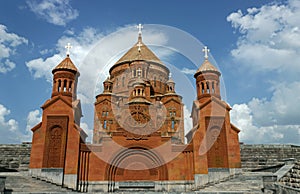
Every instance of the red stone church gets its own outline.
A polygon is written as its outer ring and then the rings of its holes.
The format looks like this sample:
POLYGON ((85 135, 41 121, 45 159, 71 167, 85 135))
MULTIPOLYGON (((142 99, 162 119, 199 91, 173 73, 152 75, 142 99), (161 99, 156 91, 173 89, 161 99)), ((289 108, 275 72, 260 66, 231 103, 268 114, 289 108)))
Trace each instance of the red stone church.
POLYGON ((239 141, 238 137, 239 129, 230 123, 230 106, 220 98, 220 72, 208 59, 206 46, 204 61, 194 75, 197 92, 197 99, 193 102, 192 113, 193 127, 186 136, 188 143, 185 143, 183 106, 182 97, 176 93, 175 84, 170 75, 170 71, 162 61, 143 43, 141 32, 139 31, 138 42, 109 69, 109 76, 103 83, 103 92, 97 95, 95 101, 95 116, 93 138, 93 143, 86 143, 86 133, 80 127, 80 120, 82 116, 80 101, 75 93, 80 74, 69 55, 52 70, 53 76, 53 85, 51 98, 42 105, 43 112, 42 121, 32 129, 33 134, 30 164, 30 172, 32 176, 79 191, 104 192, 135 190, 160 191, 189 191, 201 188, 205 184, 223 179, 239 172, 241 166, 239 141))

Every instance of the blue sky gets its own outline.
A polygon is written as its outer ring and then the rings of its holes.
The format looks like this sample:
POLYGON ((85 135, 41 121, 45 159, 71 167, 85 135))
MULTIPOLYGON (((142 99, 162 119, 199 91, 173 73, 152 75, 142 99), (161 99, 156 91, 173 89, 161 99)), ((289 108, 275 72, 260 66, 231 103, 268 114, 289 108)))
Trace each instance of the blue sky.
MULTIPOLYGON (((124 49, 136 42, 135 25, 142 22, 145 43, 169 46, 173 40, 169 30, 163 30, 160 34, 158 29, 176 29, 177 33, 186 37, 190 40, 194 38, 201 42, 194 47, 189 42, 181 42, 182 48, 191 45, 191 49, 185 51, 185 55, 198 56, 193 67, 187 65, 190 61, 180 55, 165 51, 157 55, 171 63, 183 63, 187 66, 176 66, 178 71, 184 74, 186 78, 193 81, 192 71, 200 65, 203 58, 203 54, 200 49, 192 49, 203 44, 208 46, 211 51, 211 58, 220 69, 226 90, 226 101, 232 106, 231 117, 234 124, 241 128, 240 140, 246 143, 285 143, 300 144, 300 77, 300 6, 300 1, 295 0, 277 1, 271 1, 235 0, 222 2, 218 0, 204 1, 155 0, 149 1, 98 1, 94 0, 80 1, 42 1, 33 0, 21 1, 13 0, 7 1, 1 0, 0 5, 0 137, 0 143, 15 143, 31 140, 30 128, 39 122, 41 117, 41 111, 40 107, 51 94, 51 69, 59 63, 65 56, 64 45, 68 42, 72 43, 71 57, 73 61, 79 68, 81 72, 79 91, 83 106, 83 112, 82 127, 88 131, 92 129, 93 112, 92 105, 94 97, 83 90, 89 81, 88 77, 93 69, 92 60, 93 54, 97 53, 99 70, 102 71, 112 56, 116 59, 124 49)), ((94 76, 95 81, 102 78, 94 76)), ((191 94, 183 99, 190 98, 191 94)))

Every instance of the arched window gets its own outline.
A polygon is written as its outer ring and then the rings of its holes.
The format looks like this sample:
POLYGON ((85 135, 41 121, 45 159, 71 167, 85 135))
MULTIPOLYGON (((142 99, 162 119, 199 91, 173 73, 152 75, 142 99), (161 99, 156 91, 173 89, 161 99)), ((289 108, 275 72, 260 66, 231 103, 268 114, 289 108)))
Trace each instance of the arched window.
POLYGON ((71 80, 69 83, 69 92, 72 92, 72 86, 73 82, 71 80))
POLYGON ((205 91, 204 87, 204 83, 202 82, 201 82, 201 90, 203 95, 205 91))
POLYGON ((125 83, 125 77, 122 77, 122 87, 124 87, 125 83))
POLYGON ((206 82, 207 89, 207 93, 210 93, 209 82, 206 82))
POLYGON ((58 88, 57 89, 59 93, 61 90, 61 80, 58 80, 58 88))
POLYGON ((216 83, 212 82, 212 90, 211 88, 213 94, 214 92, 215 94, 215 84, 216 83))
POLYGON ((67 80, 64 80, 63 89, 64 92, 68 91, 67 90, 67 80))
POLYGON ((156 77, 154 75, 154 87, 156 87, 156 77))

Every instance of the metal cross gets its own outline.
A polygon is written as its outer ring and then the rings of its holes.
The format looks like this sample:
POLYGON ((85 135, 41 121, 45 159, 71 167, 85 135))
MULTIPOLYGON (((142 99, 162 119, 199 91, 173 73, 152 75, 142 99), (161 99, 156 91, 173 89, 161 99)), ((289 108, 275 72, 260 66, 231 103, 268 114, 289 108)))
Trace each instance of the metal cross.
POLYGON ((172 75, 171 71, 169 74, 169 79, 171 79, 172 75))
POLYGON ((140 23, 137 27, 139 31, 138 32, 140 36, 142 34, 142 31, 143 27, 140 23))
POLYGON ((204 58, 207 59, 208 59, 208 53, 211 51, 206 47, 208 46, 204 46, 204 49, 203 47, 202 52, 204 52, 205 53, 204 58))
POLYGON ((67 45, 65 47, 67 50, 66 54, 69 56, 70 54, 70 50, 72 47, 70 43, 67 43, 67 45))

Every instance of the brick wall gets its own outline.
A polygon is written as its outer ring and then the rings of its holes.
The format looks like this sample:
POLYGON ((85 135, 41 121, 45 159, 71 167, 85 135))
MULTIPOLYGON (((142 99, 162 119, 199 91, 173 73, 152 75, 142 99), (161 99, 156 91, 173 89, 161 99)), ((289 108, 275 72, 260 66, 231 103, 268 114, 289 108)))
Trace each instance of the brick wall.
MULTIPOLYGON (((242 166, 244 169, 251 170, 259 169, 278 165, 283 164, 287 160, 291 158, 295 158, 296 160, 300 160, 300 146, 290 145, 261 145, 263 144, 253 145, 241 144, 240 149, 241 147, 241 156, 242 166)), ((11 144, 7 145, 3 144, 0 144, 0 171, 4 169, 8 169, 25 170, 28 168, 30 155, 31 144, 27 143, 21 144, 11 144)))

